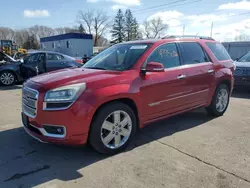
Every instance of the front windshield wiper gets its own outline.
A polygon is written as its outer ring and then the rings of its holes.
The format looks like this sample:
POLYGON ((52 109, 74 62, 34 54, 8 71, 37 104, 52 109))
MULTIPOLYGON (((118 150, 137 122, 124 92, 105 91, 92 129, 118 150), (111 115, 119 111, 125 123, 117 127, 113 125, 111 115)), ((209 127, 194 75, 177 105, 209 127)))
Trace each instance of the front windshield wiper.
POLYGON ((84 67, 82 68, 93 69, 104 70, 108 70, 107 69, 100 67, 84 67))

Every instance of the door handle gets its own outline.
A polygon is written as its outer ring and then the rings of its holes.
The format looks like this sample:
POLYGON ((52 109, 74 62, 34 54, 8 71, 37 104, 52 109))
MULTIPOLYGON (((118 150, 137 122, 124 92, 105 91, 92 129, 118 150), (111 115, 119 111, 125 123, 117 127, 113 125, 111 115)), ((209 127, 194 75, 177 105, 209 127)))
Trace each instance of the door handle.
POLYGON ((186 78, 186 75, 181 75, 177 76, 177 79, 182 79, 186 78))
POLYGON ((209 69, 208 72, 209 73, 213 73, 215 71, 213 69, 209 69))

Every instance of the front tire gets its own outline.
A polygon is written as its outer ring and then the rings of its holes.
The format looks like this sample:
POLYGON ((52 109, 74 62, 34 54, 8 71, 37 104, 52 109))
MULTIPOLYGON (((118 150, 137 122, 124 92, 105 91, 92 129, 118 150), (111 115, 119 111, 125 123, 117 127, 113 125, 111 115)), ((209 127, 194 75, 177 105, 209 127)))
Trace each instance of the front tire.
POLYGON ((106 105, 99 110, 97 114, 94 118, 92 123, 90 132, 89 137, 89 141, 92 147, 98 152, 104 154, 114 154, 119 152, 126 148, 129 142, 133 137, 136 131, 137 124, 136 117, 132 109, 128 105, 118 102, 114 102, 116 103, 111 103, 106 105))
POLYGON ((229 103, 230 94, 229 93, 229 89, 227 85, 223 84, 222 84, 217 87, 211 103, 207 109, 208 113, 212 115, 213 116, 218 117, 223 115, 226 111, 228 107, 229 103))
POLYGON ((0 83, 1 85, 10 86, 15 84, 16 78, 14 73, 10 71, 4 71, 0 73, 0 83))

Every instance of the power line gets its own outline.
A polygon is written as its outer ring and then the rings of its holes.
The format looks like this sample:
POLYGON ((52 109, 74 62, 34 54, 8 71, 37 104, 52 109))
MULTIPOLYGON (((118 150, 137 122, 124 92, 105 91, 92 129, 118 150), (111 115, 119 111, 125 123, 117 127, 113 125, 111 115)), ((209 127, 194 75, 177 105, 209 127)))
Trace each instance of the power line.
MULTIPOLYGON (((193 1, 184 3, 176 5, 170 6, 167 8, 172 8, 184 5, 191 4, 202 1, 204 0, 195 0, 193 1)), ((159 10, 165 9, 164 6, 163 8, 154 10, 144 11, 143 12, 143 13, 147 13, 152 12, 159 10)), ((142 12, 135 12, 134 14, 137 14, 142 13, 142 12)))
POLYGON ((164 6, 175 4, 181 2, 188 1, 186 0, 176 0, 178 1, 174 1, 172 2, 159 5, 146 8, 138 10, 132 11, 135 13, 143 11, 152 9, 164 6))
MULTIPOLYGON (((241 16, 243 15, 250 14, 250 11, 242 13, 241 13, 228 16, 227 17, 241 16)), ((187 23, 189 24, 182 24, 175 26, 171 26, 172 28, 179 27, 183 26, 183 25, 187 26, 185 25, 189 25, 192 23, 187 23)), ((205 20, 202 22, 211 21, 209 20, 205 20)), ((212 21, 215 22, 217 21, 212 21)))

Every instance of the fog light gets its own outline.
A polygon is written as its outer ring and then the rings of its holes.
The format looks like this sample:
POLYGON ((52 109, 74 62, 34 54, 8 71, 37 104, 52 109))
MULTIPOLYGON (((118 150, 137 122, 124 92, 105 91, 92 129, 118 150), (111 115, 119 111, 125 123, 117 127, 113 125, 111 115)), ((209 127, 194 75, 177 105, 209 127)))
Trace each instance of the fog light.
POLYGON ((47 133, 52 134, 63 135, 64 133, 64 127, 57 126, 45 125, 44 128, 45 129, 47 133))

